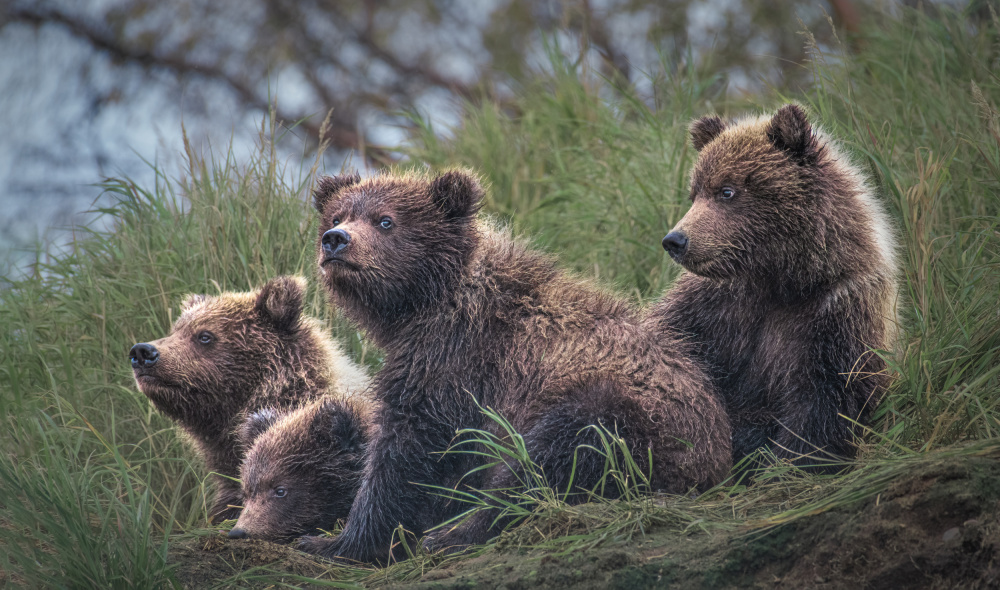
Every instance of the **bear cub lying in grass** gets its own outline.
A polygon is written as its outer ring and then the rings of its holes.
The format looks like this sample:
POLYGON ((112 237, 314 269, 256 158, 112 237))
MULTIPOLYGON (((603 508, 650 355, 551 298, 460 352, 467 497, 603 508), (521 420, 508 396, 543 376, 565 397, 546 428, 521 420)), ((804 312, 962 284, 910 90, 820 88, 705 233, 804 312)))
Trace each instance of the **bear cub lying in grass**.
POLYGON ((248 537, 284 542, 307 533, 333 529, 338 522, 346 519, 360 483, 365 453, 371 430, 371 405, 329 396, 325 396, 285 413, 268 408, 251 413, 240 429, 240 440, 245 451, 240 473, 243 508, 238 521, 229 534, 230 539, 248 537))
MULTIPOLYGON (((482 413, 479 405, 496 409, 522 434, 529 453, 555 489, 566 490, 572 473, 574 492, 597 486, 606 465, 603 456, 578 445, 602 446, 591 426, 600 424, 624 438, 653 491, 682 493, 715 485, 727 475, 731 458, 729 422, 708 378, 680 340, 659 341, 643 329, 639 312, 624 300, 559 269, 555 262, 476 217, 485 193, 474 176, 457 170, 430 180, 416 175, 374 177, 363 181, 357 174, 322 179, 314 197, 321 221, 316 253, 331 300, 385 352, 384 366, 372 386, 382 406, 375 411, 376 434, 370 444, 363 481, 343 532, 336 539, 305 537, 301 546, 312 553, 363 562, 385 562, 398 525, 417 536, 464 511, 467 505, 440 497, 428 486, 498 489, 516 487, 517 475, 503 463, 484 470, 487 459, 468 453, 446 452, 460 428, 477 428, 503 435, 482 413)), ((427 543, 434 549, 480 544, 498 533, 493 511, 484 511, 455 528, 437 532, 427 543)))
POLYGON ((243 455, 237 432, 246 415, 263 408, 286 409, 328 393, 344 397, 359 395, 368 386, 369 377, 340 350, 317 320, 302 315, 305 280, 298 277, 278 277, 254 292, 226 292, 217 296, 191 295, 182 303, 182 312, 166 338, 133 346, 129 354, 137 386, 161 412, 177 422, 194 442, 208 469, 216 473, 217 494, 209 513, 211 523, 238 517, 241 500, 238 478, 243 455))
POLYGON ((893 351, 896 331, 897 269, 893 229, 863 176, 824 134, 814 129, 800 106, 786 104, 772 117, 751 117, 728 123, 715 116, 694 121, 689 132, 699 155, 691 177, 691 208, 663 241, 663 246, 686 270, 650 314, 652 329, 672 333, 679 329, 693 344, 725 399, 732 423, 734 462, 769 444, 776 455, 819 471, 836 471, 840 460, 854 456, 852 420, 864 425, 889 382, 884 359, 874 350, 893 351))

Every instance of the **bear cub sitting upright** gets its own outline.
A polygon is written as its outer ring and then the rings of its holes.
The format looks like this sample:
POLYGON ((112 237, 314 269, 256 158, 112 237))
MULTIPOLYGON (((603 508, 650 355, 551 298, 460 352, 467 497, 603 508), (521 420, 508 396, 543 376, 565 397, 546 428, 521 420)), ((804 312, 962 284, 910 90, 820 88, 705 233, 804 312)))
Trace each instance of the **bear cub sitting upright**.
POLYGON ((748 118, 729 123, 712 116, 695 121, 689 131, 698 156, 691 178, 691 208, 663 240, 664 249, 686 270, 650 314, 653 331, 682 333, 693 343, 725 399, 733 427, 734 462, 767 445, 778 456, 819 471, 836 471, 840 460, 854 456, 852 420, 865 425, 888 382, 885 362, 874 349, 892 351, 896 330, 897 267, 892 227, 862 175, 824 134, 812 128, 801 106, 785 105, 772 117, 748 118))
MULTIPOLYGON (((523 436, 528 452, 556 490, 590 490, 600 483, 606 458, 579 445, 602 446, 591 425, 601 425, 624 438, 653 490, 681 493, 712 486, 725 478, 730 466, 730 427, 721 401, 716 398, 709 378, 690 357, 682 341, 660 343, 642 327, 639 311, 622 299, 560 270, 553 259, 536 252, 476 216, 485 192, 473 176, 456 170, 431 179, 415 175, 360 178, 357 174, 322 179, 314 199, 322 219, 317 244, 318 262, 332 301, 360 325, 385 353, 384 364, 372 387, 382 405, 376 411, 377 432, 369 446, 364 478, 343 532, 335 539, 304 537, 303 548, 322 555, 364 562, 385 561, 398 525, 418 536, 466 509, 465 504, 445 499, 430 486, 502 490, 517 486, 517 474, 502 463, 485 469, 488 459, 471 453, 446 452, 460 428, 483 429, 504 437, 498 426, 483 415, 481 407, 495 408, 523 436)), ((432 548, 456 548, 482 543, 499 532, 493 511, 482 511, 458 527, 436 531, 426 543, 432 548)))
POLYGON ((255 292, 226 292, 217 296, 191 295, 182 303, 182 312, 166 338, 133 346, 129 354, 137 386, 159 411, 176 421, 194 442, 208 469, 220 475, 215 478, 217 493, 208 517, 214 523, 238 517, 241 498, 238 477, 243 455, 236 430, 249 413, 266 407, 286 409, 328 393, 344 397, 356 395, 367 389, 368 376, 343 353, 317 320, 302 315, 305 280, 299 277, 277 277, 255 292))

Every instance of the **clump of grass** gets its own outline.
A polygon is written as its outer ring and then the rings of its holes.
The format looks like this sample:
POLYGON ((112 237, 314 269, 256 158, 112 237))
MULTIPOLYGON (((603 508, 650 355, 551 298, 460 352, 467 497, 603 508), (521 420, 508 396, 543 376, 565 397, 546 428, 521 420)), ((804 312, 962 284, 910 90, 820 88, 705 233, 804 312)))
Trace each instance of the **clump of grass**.
POLYGON ((455 437, 456 441, 445 453, 455 453, 468 454, 478 458, 481 464, 468 472, 466 477, 481 471, 488 471, 501 466, 510 471, 516 482, 513 487, 501 489, 466 490, 427 486, 444 496, 471 505, 468 510, 440 525, 445 528, 458 524, 473 514, 482 511, 495 511, 494 524, 503 521, 513 526, 531 516, 544 507, 561 507, 566 505, 567 496, 571 493, 572 484, 560 494, 549 485, 543 469, 532 460, 523 437, 503 415, 493 409, 479 406, 482 414, 493 423, 500 435, 487 430, 464 428, 458 430, 455 437))
POLYGON ((29 587, 154 588, 171 587, 171 567, 166 563, 167 537, 171 529, 171 521, 155 523, 156 499, 145 482, 151 471, 151 463, 132 464, 112 445, 96 432, 68 429, 42 411, 31 417, 22 416, 16 423, 7 421, 7 434, 17 441, 32 440, 34 451, 30 456, 16 458, 6 453, 0 456, 0 506, 4 506, 0 520, 0 544, 6 557, 4 567, 13 582, 29 587), (81 458, 77 453, 87 435, 96 435, 107 450, 107 455, 81 458))
POLYGON ((997 126, 1000 85, 995 69, 1000 53, 1000 23, 995 12, 986 20, 971 20, 968 15, 947 9, 937 10, 932 18, 920 10, 902 8, 896 17, 883 17, 864 37, 863 48, 855 54, 836 53, 833 60, 813 46, 812 71, 818 90, 802 97, 828 128, 867 163, 893 213, 900 234, 902 349, 892 360, 897 382, 876 412, 876 429, 885 435, 885 442, 928 449, 958 441, 996 437, 1000 429, 1000 321, 995 308, 1000 286, 1000 243, 996 216, 1000 203, 1000 131, 997 126))
POLYGON ((649 483, 651 474, 643 471, 625 440, 612 429, 600 424, 587 426, 584 431, 593 431, 597 444, 582 444, 577 448, 566 488, 558 491, 550 485, 543 468, 533 461, 523 437, 505 417, 493 408, 479 408, 490 424, 491 429, 458 429, 453 445, 445 453, 464 453, 477 457, 482 463, 467 474, 504 467, 514 476, 515 484, 505 489, 466 489, 429 486, 436 493, 469 506, 468 510, 442 524, 438 528, 457 526, 477 513, 488 512, 494 516, 493 524, 502 523, 505 532, 492 544, 499 548, 524 547, 544 547, 551 550, 568 551, 600 545, 608 541, 626 542, 656 526, 672 526, 687 529, 703 523, 686 496, 652 495, 649 483), (590 490, 582 490, 574 484, 577 458, 581 452, 595 453, 604 459, 602 475, 590 490))

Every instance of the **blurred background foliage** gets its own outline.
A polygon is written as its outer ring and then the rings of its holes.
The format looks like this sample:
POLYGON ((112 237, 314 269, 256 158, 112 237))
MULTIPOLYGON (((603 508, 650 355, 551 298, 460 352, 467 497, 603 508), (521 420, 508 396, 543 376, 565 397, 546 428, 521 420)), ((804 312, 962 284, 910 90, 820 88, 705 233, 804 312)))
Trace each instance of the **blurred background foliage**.
POLYGON ((568 59, 637 92, 637 97, 653 105, 657 99, 654 78, 691 68, 708 68, 716 74, 716 91, 734 96, 758 93, 769 85, 797 88, 809 81, 800 31, 813 30, 821 47, 832 47, 836 36, 826 20, 831 17, 841 31, 856 29, 861 20, 893 3, 850 0, 769 2, 742 0, 383 0, 180 0, 165 2, 153 0, 8 0, 0 3, 0 200, 8 214, 0 218, 0 272, 29 264, 34 243, 40 235, 65 244, 69 233, 51 231, 94 219, 83 211, 108 202, 95 184, 108 177, 130 176, 147 184, 155 181, 146 163, 153 160, 171 176, 183 169, 183 144, 188 141, 198 150, 220 149, 232 141, 241 156, 252 148, 254 128, 273 104, 283 125, 299 124, 281 148, 283 156, 299 157, 316 149, 323 119, 330 114, 326 167, 337 168, 349 157, 358 165, 381 166, 396 160, 412 126, 411 113, 432 119, 439 134, 460 123, 461 104, 468 102, 516 108, 517 86, 550 67, 546 45, 554 42, 568 59))
MULTIPOLYGON (((433 112, 463 99, 512 106, 515 85, 548 66, 544 39, 557 36, 561 50, 578 62, 587 62, 596 72, 626 84, 638 84, 651 94, 650 72, 711 64, 733 84, 730 92, 757 92, 770 83, 794 88, 809 80, 800 30, 814 30, 818 43, 829 47, 836 33, 826 22, 832 17, 839 27, 856 30, 862 18, 880 6, 850 0, 769 2, 725 0, 666 0, 659 2, 628 0, 366 0, 180 0, 168 3, 145 0, 82 3, 56 0, 10 1, 0 11, 0 29, 30 29, 41 39, 42 32, 56 32, 83 42, 83 51, 110 58, 110 72, 100 68, 80 73, 77 86, 95 111, 129 104, 148 84, 157 85, 170 101, 180 96, 189 114, 210 96, 205 87, 218 87, 232 94, 238 107, 264 113, 277 92, 280 119, 289 122, 312 116, 299 128, 315 141, 323 115, 332 110, 330 138, 334 147, 351 150, 364 149, 365 156, 378 160, 393 148, 370 134, 372 124, 409 125, 401 111, 433 112)), ((455 121, 453 113, 439 116, 455 121)))

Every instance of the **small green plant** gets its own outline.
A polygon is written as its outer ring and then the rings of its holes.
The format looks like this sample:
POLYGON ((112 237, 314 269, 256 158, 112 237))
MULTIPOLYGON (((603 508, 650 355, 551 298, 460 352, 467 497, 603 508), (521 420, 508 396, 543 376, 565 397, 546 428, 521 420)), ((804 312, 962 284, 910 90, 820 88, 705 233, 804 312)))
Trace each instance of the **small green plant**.
MULTIPOLYGON (((493 524, 502 523, 506 532, 499 542, 505 544, 516 538, 518 545, 543 545, 596 546, 609 539, 628 540, 654 523, 683 522, 689 527, 699 519, 676 505, 674 497, 652 494, 649 485, 651 474, 643 471, 625 440, 614 430, 602 424, 589 425, 580 432, 591 431, 597 436, 597 445, 583 444, 577 447, 566 489, 556 490, 549 484, 543 468, 532 460, 523 437, 505 417, 493 408, 480 406, 476 405, 494 429, 460 429, 456 434, 454 443, 445 453, 462 453, 478 457, 483 463, 469 471, 465 476, 502 466, 514 476, 515 485, 502 489, 466 489, 426 486, 437 494, 469 505, 469 509, 435 528, 457 526, 479 512, 486 511, 494 514, 493 524), (603 474, 591 489, 582 490, 575 486, 576 464, 580 452, 592 452, 604 458, 603 474), (543 529, 550 529, 550 533, 536 534, 543 529), (526 531, 529 537, 517 538, 526 531)), ((651 456, 646 464, 652 465, 651 456)))

